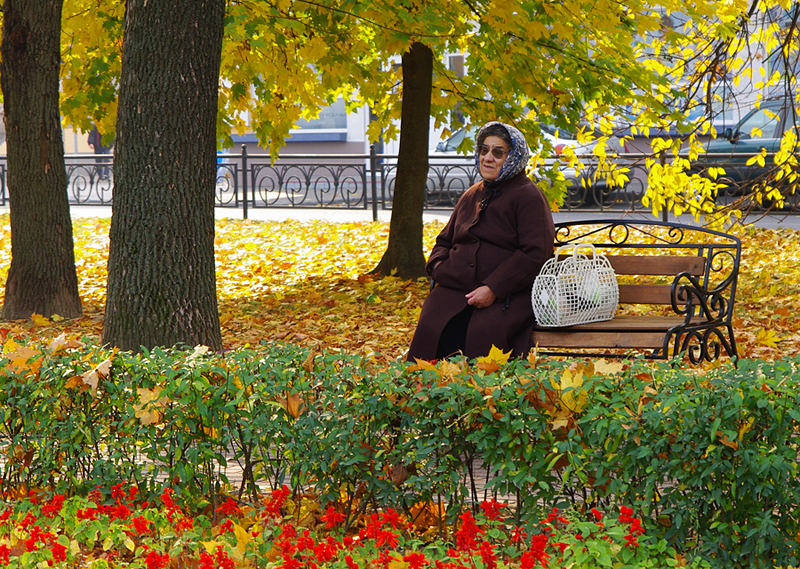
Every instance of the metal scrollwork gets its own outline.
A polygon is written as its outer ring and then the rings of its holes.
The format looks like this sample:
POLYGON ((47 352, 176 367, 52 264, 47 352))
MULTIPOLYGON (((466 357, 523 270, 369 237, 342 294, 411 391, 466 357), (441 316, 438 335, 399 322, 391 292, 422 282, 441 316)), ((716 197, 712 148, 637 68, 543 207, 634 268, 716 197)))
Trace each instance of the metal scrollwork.
POLYGON ((719 321, 727 314, 729 302, 723 292, 727 291, 730 284, 730 278, 717 287, 710 290, 703 286, 699 279, 692 275, 684 272, 678 275, 673 282, 671 294, 672 308, 676 314, 685 316, 687 325, 693 316, 699 316, 698 310, 707 321, 719 321), (688 280, 688 284, 682 282, 688 280))
POLYGON ((70 203, 81 205, 108 205, 112 202, 113 174, 112 165, 105 163, 100 164, 92 163, 90 164, 71 164, 67 166, 67 172, 68 194, 70 203))
POLYGON ((215 201, 217 206, 238 205, 239 188, 238 183, 238 164, 218 164, 215 188, 215 201))
POLYGON ((685 353, 692 364, 696 365, 704 361, 711 362, 718 360, 723 350, 732 357, 736 354, 730 329, 728 331, 731 341, 726 338, 720 328, 714 327, 686 329, 681 337, 676 338, 676 342, 680 340, 680 346, 676 346, 676 354, 685 353))

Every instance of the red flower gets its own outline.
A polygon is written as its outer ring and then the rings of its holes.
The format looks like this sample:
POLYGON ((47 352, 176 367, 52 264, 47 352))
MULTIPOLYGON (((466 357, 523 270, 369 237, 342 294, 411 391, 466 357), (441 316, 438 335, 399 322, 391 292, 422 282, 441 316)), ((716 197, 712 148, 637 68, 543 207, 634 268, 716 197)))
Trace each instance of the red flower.
POLYGON ((351 556, 347 555, 345 558, 345 562, 348 568, 349 569, 359 569, 359 565, 355 562, 351 556))
POLYGON ((121 483, 111 487, 111 495, 112 499, 118 502, 126 501, 127 495, 123 487, 125 485, 121 483))
POLYGON ((229 517, 232 515, 242 516, 242 511, 233 499, 229 498, 215 510, 218 513, 223 517, 229 517))
POLYGON ((0 547, 0 565, 8 565, 10 562, 10 549, 8 545, 2 544, 0 547))
POLYGON ((558 509, 554 506, 551 511, 548 515, 546 519, 539 523, 544 524, 550 524, 558 518, 558 509))
POLYGON ((230 557, 224 549, 222 545, 218 545, 213 556, 204 551, 200 555, 200 564, 198 569, 235 569, 235 562, 230 557))
POLYGON ((326 512, 321 518, 322 521, 325 522, 325 529, 330 530, 344 522, 346 518, 345 514, 338 512, 333 506, 329 506, 326 511, 326 512))
POLYGON ((424 554, 417 552, 411 552, 403 557, 404 562, 408 563, 409 569, 420 569, 429 563, 428 562, 424 554))
POLYGON ((174 515, 180 511, 180 507, 176 505, 172 496, 174 490, 170 488, 165 488, 161 495, 162 501, 167 511, 167 516, 170 521, 173 519, 174 515))
POLYGON ((506 507, 506 504, 498 502, 494 500, 490 500, 488 501, 484 501, 480 503, 480 506, 483 511, 486 518, 493 521, 502 521, 501 510, 506 507))
POLYGON ((621 506, 620 509, 619 522, 630 525, 628 534, 625 536, 626 542, 626 546, 631 548, 639 546, 637 536, 643 534, 645 531, 641 524, 641 520, 633 517, 633 509, 625 506, 621 506))
POLYGON ((230 520, 225 520, 220 526, 220 534, 222 535, 226 533, 233 532, 233 522, 230 520))
POLYGON ((385 512, 381 514, 381 521, 382 523, 390 525, 393 529, 397 529, 400 525, 400 517, 398 513, 394 510, 390 508, 385 512))
POLYGON ((398 536, 393 532, 389 530, 381 530, 375 538, 375 542, 376 546, 380 548, 384 547, 393 548, 397 546, 398 542, 398 536))
POLYGON ((136 516, 131 522, 129 526, 138 534, 145 534, 149 533, 150 529, 150 523, 142 516, 136 516))
POLYGON ((66 548, 63 544, 57 543, 52 544, 50 549, 53 557, 53 561, 57 563, 60 562, 66 561, 66 548))
MULTIPOLYGON (((550 557, 545 550, 548 544, 549 538, 547 534, 543 533, 531 537, 531 543, 530 550, 525 553, 530 553, 529 562, 538 561, 542 567, 546 567, 547 561, 550 557)), ((526 557, 524 553, 522 557, 526 557)))
POLYGON ((49 518, 55 517, 56 515, 60 513, 65 498, 62 494, 57 494, 52 497, 50 501, 43 505, 42 511, 45 516, 49 518))
POLYGON ((309 530, 305 530, 302 536, 298 537, 297 542, 296 540, 297 551, 301 552, 307 549, 311 550, 314 547, 315 543, 314 539, 311 536, 309 530))
MULTIPOLYGON (((522 554, 520 558, 520 569, 534 569, 539 558, 534 551, 527 551, 522 554)), ((544 563, 542 566, 545 567, 544 563)))
POLYGON ((280 569, 300 569, 304 566, 300 561, 291 556, 287 555, 283 557, 283 563, 277 566, 280 569))
POLYGON ((215 564, 214 559, 211 555, 204 551, 202 551, 200 555, 200 560, 199 569, 217 569, 215 564))
POLYGON ((460 516, 461 522, 461 528, 456 532, 456 545, 458 550, 463 551, 471 551, 477 548, 475 541, 476 537, 485 533, 476 524, 471 512, 468 510, 460 516))
POLYGON ((100 491, 99 486, 89 492, 88 499, 96 505, 100 504, 103 500, 102 495, 100 491))
POLYGON ((78 509, 77 513, 77 517, 80 519, 97 520, 97 510, 93 508, 88 508, 86 509, 78 509))
POLYGON ((593 508, 590 510, 593 515, 597 521, 598 521, 602 520, 603 514, 602 512, 595 508, 593 508))
POLYGON ((163 569, 169 563, 170 559, 168 554, 161 555, 156 552, 152 550, 149 551, 145 561, 147 569, 163 569))
POLYGON ((385 551, 381 551, 378 558, 371 560, 373 564, 380 566, 386 569, 391 562, 395 560, 390 553, 385 551))
POLYGON ((29 525, 36 521, 36 517, 29 511, 24 518, 18 524, 18 528, 23 529, 27 529, 29 525))
POLYGON ((109 516, 112 521, 116 519, 126 520, 130 515, 131 513, 129 508, 123 504, 119 503, 114 507, 110 507, 108 511, 109 516))
POLYGON ((321 563, 326 563, 331 561, 335 558, 337 553, 340 548, 335 540, 329 536, 327 542, 317 544, 312 548, 317 561, 321 563))
POLYGON ((482 541, 479 551, 481 558, 488 569, 497 569, 497 559, 496 555, 494 551, 494 547, 487 541, 482 541))
POLYGON ((176 524, 176 529, 180 531, 190 530, 193 529, 193 519, 189 517, 182 516, 176 524))
POLYGON ((518 547, 527 539, 528 535, 526 531, 518 526, 514 526, 510 539, 511 543, 518 547))
POLYGON ((284 503, 291 493, 290 489, 285 485, 271 492, 270 496, 265 504, 265 510, 262 515, 266 518, 271 517, 280 518, 281 514, 281 509, 284 503))

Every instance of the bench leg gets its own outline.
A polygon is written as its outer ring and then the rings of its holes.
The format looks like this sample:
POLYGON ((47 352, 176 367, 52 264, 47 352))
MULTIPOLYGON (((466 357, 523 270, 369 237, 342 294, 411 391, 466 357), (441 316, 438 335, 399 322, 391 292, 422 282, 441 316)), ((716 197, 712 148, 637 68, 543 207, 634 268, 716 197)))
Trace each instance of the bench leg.
POLYGON ((687 355, 691 363, 696 365, 704 361, 712 362, 718 360, 723 350, 734 361, 738 360, 738 356, 732 326, 727 324, 720 327, 699 328, 672 332, 675 336, 674 347, 672 357, 680 357, 682 353, 687 355))

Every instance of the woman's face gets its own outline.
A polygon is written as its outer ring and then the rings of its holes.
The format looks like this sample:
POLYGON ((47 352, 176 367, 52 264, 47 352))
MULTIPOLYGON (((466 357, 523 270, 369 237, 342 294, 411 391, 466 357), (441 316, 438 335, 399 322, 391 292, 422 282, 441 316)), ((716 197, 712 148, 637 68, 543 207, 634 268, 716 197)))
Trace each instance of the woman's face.
POLYGON ((510 150, 508 146, 500 137, 494 136, 489 136, 484 139, 483 143, 479 149, 479 161, 480 173, 483 179, 490 182, 495 180, 499 177, 500 170, 507 157, 510 150), (498 158, 496 154, 500 155, 498 158))

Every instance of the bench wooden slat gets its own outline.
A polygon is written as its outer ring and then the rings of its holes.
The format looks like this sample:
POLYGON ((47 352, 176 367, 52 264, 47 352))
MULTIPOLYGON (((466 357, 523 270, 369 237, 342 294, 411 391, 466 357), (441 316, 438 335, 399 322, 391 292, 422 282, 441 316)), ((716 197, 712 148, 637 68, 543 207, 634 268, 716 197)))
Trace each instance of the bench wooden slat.
POLYGON ((684 272, 694 275, 702 275, 705 267, 705 258, 700 256, 609 256, 608 258, 617 275, 665 275, 674 276, 684 272))
POLYGON ((582 324, 563 328, 554 328, 538 327, 533 330, 537 333, 541 331, 572 331, 577 330, 600 331, 644 331, 648 330, 659 331, 664 331, 674 326, 682 324, 685 318, 674 316, 655 316, 622 314, 616 316, 612 320, 582 324))
POLYGON ((533 344, 543 348, 555 347, 568 349, 591 348, 619 348, 642 349, 657 349, 663 346, 665 332, 638 332, 634 335, 629 331, 623 331, 608 333, 602 333, 577 330, 575 331, 549 332, 536 330, 533 334, 533 344))
MULTIPOLYGON (((606 256, 617 274, 624 275, 673 276, 683 272, 687 272, 693 275, 702 275, 705 267, 705 258, 701 256, 606 256)), ((567 257, 563 254, 558 257, 562 259, 567 257)))
POLYGON ((556 329, 544 328, 536 328, 533 333, 533 342, 541 347, 586 348, 612 348, 657 349, 663 346, 666 331, 674 326, 682 324, 685 319, 678 317, 627 315, 619 315, 609 321, 597 322, 556 329))
POLYGON ((667 305, 671 304, 671 285, 649 285, 645 284, 639 285, 621 285, 619 287, 619 304, 658 304, 667 305))

